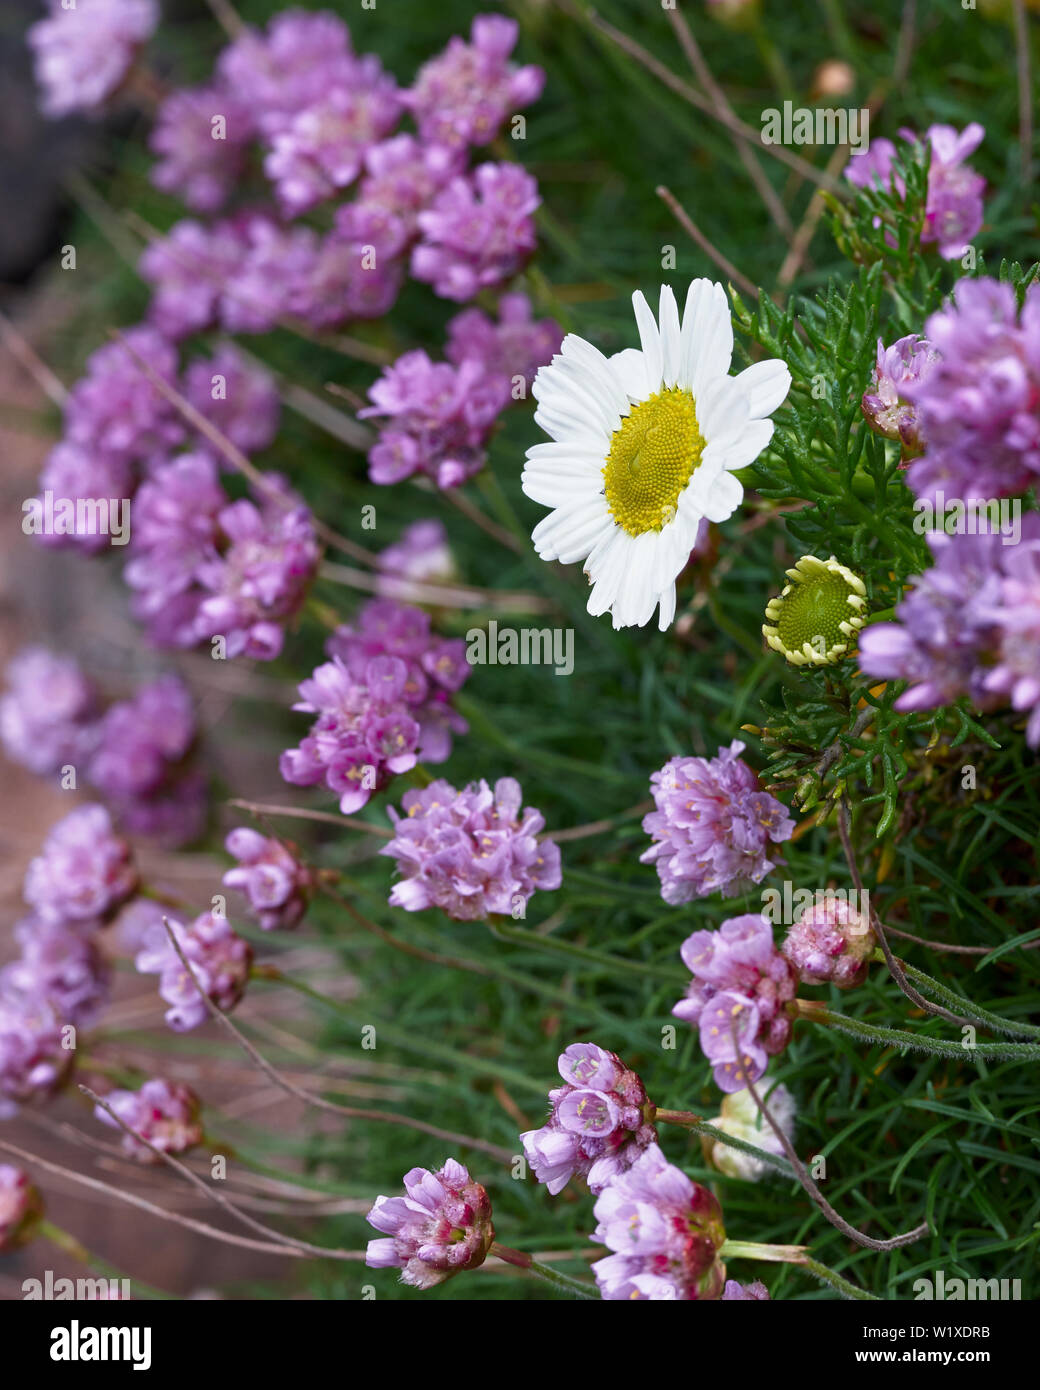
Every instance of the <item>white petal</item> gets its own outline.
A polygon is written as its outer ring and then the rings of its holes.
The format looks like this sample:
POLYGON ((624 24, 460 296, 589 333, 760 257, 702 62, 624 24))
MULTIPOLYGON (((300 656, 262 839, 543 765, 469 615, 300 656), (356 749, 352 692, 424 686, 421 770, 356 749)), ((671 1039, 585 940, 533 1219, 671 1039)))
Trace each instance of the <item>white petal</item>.
POLYGON ((711 380, 696 398, 697 421, 701 433, 707 443, 727 441, 740 435, 747 423, 749 407, 747 394, 738 387, 736 378, 721 376, 711 380))
POLYGON ((572 563, 587 556, 597 542, 614 524, 602 498, 574 502, 558 508, 542 519, 535 527, 532 536, 536 551, 542 559, 555 559, 563 563, 572 563))
POLYGON ((660 336, 657 324, 644 296, 641 292, 637 291, 633 294, 633 304, 645 362, 646 375, 651 392, 658 390, 662 380, 662 356, 660 336))
POLYGON ((618 352, 608 359, 615 378, 631 402, 641 402, 651 394, 653 389, 648 382, 644 355, 639 349, 629 348, 618 352))
POLYGON ((709 521, 716 522, 724 521, 736 511, 743 499, 744 490, 742 485, 732 472, 723 471, 715 481, 702 504, 704 514, 709 521))
POLYGON ((567 506, 582 500, 590 503, 603 492, 602 479, 580 466, 577 470, 565 471, 557 465, 536 469, 529 466, 522 475, 521 482, 522 491, 531 500, 548 507, 567 506))
POLYGON ((658 626, 660 631, 664 632, 671 626, 674 620, 676 608, 676 586, 673 581, 665 590, 659 598, 659 613, 658 626))
MULTIPOLYGON (((771 440, 774 430, 773 421, 768 419, 753 419, 748 421, 738 438, 720 441, 718 445, 719 457, 724 459, 723 465, 726 469, 735 470, 748 466, 755 460, 771 440)), ((707 446, 701 458, 706 459, 712 446, 707 446)))
POLYGON ((678 379, 680 362, 681 332, 677 304, 672 289, 668 286, 662 285, 660 294, 659 317, 660 334, 662 354, 662 381, 665 387, 674 387, 678 379))
POLYGON ((606 459, 599 450, 575 448, 566 442, 541 442, 529 447, 526 454, 527 462, 534 464, 557 462, 566 463, 571 462, 580 463, 593 471, 601 472, 606 459))
POLYGON ((682 322, 679 376, 678 384, 692 391, 696 400, 710 379, 728 373, 733 351, 733 337, 729 306, 722 286, 705 279, 692 281, 688 291, 682 322))
POLYGON ((748 394, 750 419, 762 419, 777 409, 787 396, 791 383, 791 375, 786 363, 779 359, 770 359, 753 364, 738 374, 735 379, 748 394))

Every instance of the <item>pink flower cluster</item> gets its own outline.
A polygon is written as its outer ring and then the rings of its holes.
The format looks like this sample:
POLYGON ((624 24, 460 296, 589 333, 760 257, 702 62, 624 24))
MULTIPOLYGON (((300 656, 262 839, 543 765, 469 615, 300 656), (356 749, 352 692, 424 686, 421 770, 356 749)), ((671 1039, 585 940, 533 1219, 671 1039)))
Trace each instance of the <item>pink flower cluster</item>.
POLYGON ((388 485, 417 473, 431 477, 441 489, 460 485, 484 466, 488 441, 500 413, 513 401, 524 398, 539 367, 551 360, 563 337, 558 325, 552 319, 534 320, 528 298, 520 293, 502 296, 497 324, 479 309, 465 310, 448 323, 447 363, 434 363, 422 349, 403 354, 368 391, 373 404, 359 412, 360 417, 379 417, 384 420, 378 441, 369 453, 370 479, 388 485))
POLYGON ((901 443, 904 460, 921 453, 923 448, 917 409, 910 399, 910 395, 938 361, 938 355, 927 339, 912 334, 899 339, 887 348, 878 339, 876 365, 873 372, 871 387, 862 398, 861 409, 870 427, 877 433, 901 443))
POLYGON ((533 180, 512 164, 487 164, 467 173, 467 146, 488 144, 509 117, 540 94, 544 75, 536 67, 516 68, 508 60, 519 34, 516 22, 498 15, 477 16, 469 44, 458 38, 421 70, 412 89, 400 89, 374 56, 355 54, 347 27, 332 14, 290 10, 274 17, 264 33, 249 27, 222 52, 210 84, 172 94, 161 106, 152 138, 154 182, 199 214, 220 212, 245 175, 248 152, 257 143, 280 217, 254 205, 210 226, 185 220, 145 252, 141 272, 156 286, 150 317, 166 332, 177 337, 217 323, 232 332, 262 332, 284 319, 303 319, 317 328, 382 315, 391 307, 408 270, 449 298, 465 299, 514 275, 534 247, 532 213, 539 199, 533 180), (334 209, 331 228, 323 232, 283 222, 350 191, 351 198, 334 209), (413 116, 419 136, 395 130, 404 114, 413 116))
POLYGON ((577 1174, 585 1178, 591 1192, 600 1193, 608 1183, 631 1166, 658 1135, 647 1114, 652 1111, 641 1079, 614 1054, 587 1042, 568 1046, 557 1060, 564 1085, 549 1092, 551 1115, 546 1126, 520 1134, 525 1154, 538 1181, 545 1183, 550 1194, 555 1195, 577 1174))
POLYGON ((159 995, 169 1006, 164 1016, 170 1028, 178 1032, 188 1031, 204 1023, 210 1017, 203 994, 222 1012, 229 1012, 240 1001, 248 982, 253 953, 249 944, 235 933, 225 918, 206 912, 189 925, 170 918, 169 925, 195 978, 186 970, 162 924, 155 924, 147 934, 145 944, 136 956, 135 965, 139 972, 159 975, 159 995))
POLYGON ((280 766, 284 779, 299 786, 323 783, 339 795, 344 814, 360 808, 395 775, 414 767, 419 758, 433 763, 444 761, 451 751, 451 733, 465 733, 467 726, 449 702, 471 673, 461 639, 442 639, 432 632, 429 617, 423 610, 386 600, 373 600, 362 607, 355 623, 340 626, 326 644, 331 661, 318 668, 299 688, 302 699, 293 708, 319 716, 298 748, 283 752, 280 766))
POLYGON ((222 488, 215 462, 207 453, 184 454, 163 465, 141 487, 135 507, 136 526, 125 578, 135 592, 133 610, 157 645, 189 647, 219 636, 224 640, 224 655, 271 661, 281 652, 285 626, 299 611, 317 569, 321 553, 311 514, 277 475, 266 475, 267 487, 256 502, 245 499, 232 502, 222 488))
POLYGON ((782 947, 783 954, 797 972, 800 980, 808 984, 832 983, 839 988, 846 989, 861 984, 867 974, 870 958, 876 946, 876 938, 869 919, 843 900, 826 897, 802 911, 789 930, 782 947))
POLYGON ((263 930, 288 930, 298 925, 306 910, 313 887, 312 877, 308 869, 295 858, 293 848, 272 837, 266 837, 247 827, 239 827, 229 833, 224 848, 238 861, 238 865, 224 874, 222 883, 245 894, 252 914, 263 930))
MULTIPOLYGON (((186 1084, 151 1078, 136 1091, 114 1089, 104 1097, 106 1103, 118 1118, 137 1135, 139 1140, 121 1130, 123 1151, 130 1157, 142 1163, 153 1164, 161 1161, 153 1148, 165 1153, 180 1154, 202 1142, 203 1132, 199 1119, 200 1101, 186 1084)), ((96 1119, 113 1128, 119 1128, 118 1123, 100 1105, 95 1108, 96 1119)))
POLYGON ((156 328, 145 323, 125 332, 124 339, 96 350, 88 360, 85 374, 73 388, 65 408, 63 437, 48 455, 40 475, 37 508, 43 508, 47 496, 80 505, 82 513, 68 529, 39 527, 40 543, 60 547, 73 546, 93 554, 115 543, 111 508, 132 503, 142 479, 154 475, 184 444, 199 446, 200 437, 187 429, 179 412, 148 373, 173 388, 242 450, 261 450, 271 443, 277 431, 280 409, 275 385, 266 373, 249 365, 230 345, 219 349, 211 360, 195 359, 178 380, 178 352, 156 328))
POLYGON ((404 1176, 405 1196, 392 1198, 378 1196, 366 1219, 385 1237, 368 1243, 365 1265, 371 1268, 401 1268, 401 1282, 421 1289, 432 1287, 463 1271, 476 1268, 483 1263, 494 1239, 491 1203, 485 1188, 472 1180, 466 1167, 451 1158, 436 1172, 417 1167, 404 1176))
POLYGON ((48 116, 58 118, 77 111, 95 115, 124 82, 142 45, 150 38, 159 21, 159 0, 82 0, 70 7, 59 0, 49 0, 49 16, 30 27, 28 41, 35 54, 36 76, 42 92, 42 108, 48 116))
POLYGON ((492 914, 514 915, 523 910, 536 889, 551 890, 561 886, 560 851, 551 840, 536 838, 546 823, 540 812, 524 807, 521 819, 522 789, 513 778, 501 778, 492 790, 484 779, 459 791, 442 779, 419 790, 412 789, 402 796, 403 817, 389 807, 395 835, 380 852, 395 858, 400 876, 392 891, 389 903, 414 912, 434 905, 456 920, 481 920, 492 914))
POLYGON ((656 1143, 650 1145, 627 1171, 613 1177, 596 1201, 594 1213, 598 1223, 593 1238, 614 1252, 591 1266, 605 1300, 713 1300, 724 1296, 725 1268, 718 1255, 725 1238, 721 1208, 713 1194, 667 1161, 656 1143))
POLYGON ((699 1028, 700 1047, 712 1065, 715 1082, 722 1091, 735 1092, 758 1080, 765 1072, 769 1056, 779 1054, 789 1042, 792 1024, 785 1006, 795 997, 797 980, 794 968, 775 946, 769 921, 762 914, 748 914, 725 920, 717 932, 696 931, 682 944, 681 958, 694 977, 685 996, 671 1011, 674 1015, 699 1028))
MULTIPOLYGON (((904 129, 899 132, 901 138, 912 146, 928 145, 930 154, 922 244, 937 243, 940 256, 948 260, 959 259, 982 226, 984 179, 963 163, 983 141, 985 128, 973 121, 960 132, 950 125, 931 125, 921 139, 913 130, 904 129)), ((905 197, 905 184, 893 169, 897 149, 892 141, 882 137, 872 140, 866 152, 852 156, 845 170, 845 177, 856 187, 893 189, 901 197, 905 197)))
POLYGON ((714 758, 675 757, 651 777, 651 788, 657 809, 644 817, 643 828, 654 840, 640 862, 656 864, 663 900, 676 905, 719 891, 725 896, 735 896, 751 883, 758 883, 776 865, 768 856, 769 845, 789 839, 795 826, 782 803, 760 789, 757 775, 739 756, 745 744, 735 740, 714 758))

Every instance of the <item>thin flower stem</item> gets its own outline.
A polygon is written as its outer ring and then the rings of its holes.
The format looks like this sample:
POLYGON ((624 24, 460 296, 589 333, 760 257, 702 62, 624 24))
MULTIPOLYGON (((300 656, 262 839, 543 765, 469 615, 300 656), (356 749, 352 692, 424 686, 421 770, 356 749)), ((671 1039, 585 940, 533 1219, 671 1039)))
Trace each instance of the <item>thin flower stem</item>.
POLYGON ((493 935, 502 940, 575 957, 629 975, 633 973, 676 982, 688 982, 688 977, 678 968, 655 965, 612 955, 525 929, 507 926, 501 922, 488 919, 488 925, 493 935))
POLYGON ((861 1301, 882 1301, 877 1296, 853 1284, 828 1267, 810 1257, 806 1256, 799 1264, 821 1281, 829 1285, 847 1299, 861 1301))
POLYGON ((736 1241, 727 1239, 719 1249, 718 1254, 720 1258, 746 1258, 766 1262, 803 1264, 808 1247, 792 1245, 780 1245, 764 1243, 736 1241))
POLYGON ((955 1060, 966 1061, 974 1059, 1023 1062, 1040 1061, 1040 1044, 1020 1043, 980 1043, 952 1042, 926 1035, 876 1026, 833 1011, 813 1000, 809 1007, 800 1008, 800 1016, 810 1021, 837 1028, 841 1031, 874 1044, 887 1044, 902 1050, 917 1051, 955 1060))
MULTIPOLYGON (((884 928, 872 904, 868 904, 868 914, 870 923, 876 935, 891 976, 903 994, 912 1002, 929 1014, 941 1017, 959 1026, 967 1025, 970 1020, 926 999, 908 980, 906 973, 892 951, 887 939, 884 928)), ((844 854, 856 889, 861 901, 863 896, 863 884, 851 838, 847 801, 842 797, 838 804, 838 828, 844 854)))
MULTIPOLYGON (((734 121, 737 117, 724 91, 715 78, 686 19, 678 9, 666 9, 667 17, 699 82, 716 109, 724 111, 734 121)), ((754 186, 776 226, 783 236, 789 239, 793 233, 793 225, 785 207, 760 166, 748 140, 728 126, 736 150, 754 186)))
POLYGON ((443 494, 458 511, 496 540, 518 554, 525 554, 528 548, 526 544, 522 544, 515 535, 489 518, 484 511, 459 489, 446 489, 443 494))
POLYGON ((391 838, 394 832, 389 828, 375 825, 363 820, 334 813, 275 804, 257 803, 239 799, 230 799, 226 804, 231 807, 247 811, 257 816, 271 815, 308 820, 331 824, 342 828, 356 830, 383 838, 391 838))
POLYGON ((744 1153, 788 1176, 792 1175, 792 1168, 788 1160, 782 1156, 760 1148, 719 1128, 692 1112, 656 1108, 651 1118, 654 1123, 669 1123, 680 1126, 744 1153))
POLYGON ((659 184, 655 190, 656 194, 668 207, 685 232, 718 267, 727 278, 752 298, 758 299, 758 287, 732 263, 710 240, 701 230, 667 187, 659 184))
POLYGON ((68 390, 56 375, 43 361, 24 337, 4 314, 0 313, 0 339, 11 354, 32 377, 42 392, 59 408, 64 408, 69 396, 68 390))
MULTIPOLYGON (((744 1083, 759 1112, 772 1130, 793 1168, 800 1185, 830 1223, 860 1246, 879 1252, 885 1252, 913 1243, 929 1232, 930 1228, 927 1222, 890 1238, 878 1240, 865 1234, 847 1222, 825 1198, 801 1161, 782 1126, 775 1120, 750 1077, 745 1074, 744 1083)), ((739 1056, 739 1046, 734 1027, 733 1032, 734 1045, 739 1056)))
POLYGON ((924 972, 903 961, 899 961, 901 969, 919 986, 953 1008, 960 1009, 991 1030, 1027 1038, 1040 1038, 1040 1027, 1033 1025, 1014 1022, 983 1008, 964 998, 924 972))
POLYGON ((502 1245, 496 1241, 492 1243, 489 1253, 506 1263, 536 1275, 562 1291, 584 1299, 594 1300, 600 1297, 599 1291, 595 1286, 567 1275, 537 1260, 529 1254, 502 1245))
POLYGON ((633 818, 653 809, 654 804, 650 799, 638 803, 610 818, 560 830, 541 832, 538 838, 551 839, 555 844, 589 838, 604 833, 633 818))
POLYGON ((793 153, 781 144, 764 144, 761 139, 761 133, 715 105, 708 97, 702 95, 685 82, 634 40, 598 15, 593 8, 582 12, 590 25, 638 62, 666 86, 694 106, 749 142, 753 148, 759 148, 808 179, 838 194, 846 192, 838 182, 824 173, 807 160, 793 153))
POLYGON ((136 1143, 143 1144, 164 1163, 188 1181, 209 1200, 253 1232, 292 1247, 307 1255, 320 1258, 355 1260, 355 1253, 334 1248, 316 1246, 273 1229, 258 1221, 241 1210, 213 1185, 207 1183, 170 1153, 154 1145, 142 1134, 134 1130, 99 1096, 88 1087, 80 1083, 78 1089, 107 1114, 136 1143))
POLYGON ((44 1170, 109 1197, 126 1203, 161 1219, 175 1223, 195 1232, 228 1244, 252 1250, 261 1253, 300 1258, 302 1253, 284 1245, 259 1241, 222 1231, 205 1223, 169 1210, 150 1202, 136 1194, 52 1162, 1 1139, 0 1150, 10 1153, 32 1167, 44 1170))
POLYGON ((653 1123, 669 1123, 688 1128, 696 1129, 702 1122, 702 1117, 693 1112, 665 1109, 666 1108, 655 1107, 651 1118, 653 1123))
MULTIPOLYGON (((503 1162, 510 1162, 513 1157, 511 1152, 480 1139, 445 1130, 409 1116, 375 1110, 342 1106, 305 1090, 281 1074, 273 1066, 216 1005, 202 986, 165 918, 163 924, 174 949, 210 1014, 240 1046, 268 1078, 281 1089, 312 1107, 350 1118, 374 1120, 415 1129, 451 1143, 465 1145, 488 1153, 503 1162)), ((279 974, 279 982, 294 988, 326 1006, 337 1008, 336 1002, 288 976, 279 974)))

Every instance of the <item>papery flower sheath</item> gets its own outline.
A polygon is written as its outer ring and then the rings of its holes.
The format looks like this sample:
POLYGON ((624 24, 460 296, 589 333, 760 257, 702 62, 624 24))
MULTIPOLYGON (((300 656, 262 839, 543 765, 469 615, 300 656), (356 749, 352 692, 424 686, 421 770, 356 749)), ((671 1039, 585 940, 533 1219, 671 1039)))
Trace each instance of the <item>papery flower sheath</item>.
POLYGON ((732 378, 728 373, 734 344, 730 314, 723 286, 703 279, 691 282, 681 320, 673 290, 662 285, 658 320, 639 291, 632 297, 642 347, 606 356, 585 340, 570 333, 549 366, 539 369, 532 391, 539 404, 534 420, 553 440, 529 448, 521 485, 529 498, 553 510, 533 530, 534 545, 542 559, 571 563, 581 559, 592 589, 587 610, 596 616, 610 611, 615 628, 646 625, 657 607, 661 631, 675 619, 675 581, 687 562, 702 520, 723 521, 739 507, 744 491, 734 472, 749 465, 770 442, 774 425, 767 417, 785 400, 792 379, 785 363, 776 359, 760 361, 732 378))

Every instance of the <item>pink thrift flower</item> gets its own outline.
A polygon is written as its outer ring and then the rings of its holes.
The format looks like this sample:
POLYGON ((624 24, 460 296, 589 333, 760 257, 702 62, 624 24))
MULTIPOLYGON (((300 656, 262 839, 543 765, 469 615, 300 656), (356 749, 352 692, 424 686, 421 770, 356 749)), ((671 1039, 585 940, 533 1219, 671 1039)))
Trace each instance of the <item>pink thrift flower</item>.
POLYGON ((285 124, 272 136, 271 149, 264 162, 265 173, 274 184, 281 208, 290 217, 298 216, 353 182, 361 172, 366 151, 393 129, 402 109, 396 84, 373 55, 355 62, 347 80, 331 88, 317 88, 306 106, 287 118, 285 124))
POLYGON ((397 1197, 378 1196, 366 1219, 386 1238, 369 1241, 365 1263, 371 1268, 401 1268, 401 1282, 418 1288, 430 1288, 465 1270, 475 1269, 484 1262, 494 1238, 491 1203, 485 1188, 470 1178, 467 1168, 451 1158, 437 1172, 415 1167, 404 1176, 405 1196, 397 1197))
POLYGON ((24 890, 25 899, 43 920, 50 922, 92 923, 111 915, 137 888, 138 879, 130 845, 115 833, 109 812, 99 804, 86 804, 72 811, 51 828, 40 854, 31 861, 26 872, 24 890))
POLYGON ((218 85, 175 90, 160 104, 148 146, 158 158, 151 171, 151 182, 164 192, 177 195, 192 211, 211 215, 223 206, 237 185, 245 168, 247 149, 255 134, 251 106, 218 85))
POLYGON ((70 925, 29 917, 15 925, 14 936, 21 949, 21 955, 0 969, 0 991, 10 987, 26 997, 46 1000, 64 1022, 79 1026, 92 1023, 107 1000, 109 991, 109 969, 88 929, 94 923, 70 925))
POLYGON ((591 1266, 604 1300, 682 1300, 719 1299, 725 1282, 725 1269, 717 1256, 725 1238, 720 1204, 708 1189, 692 1181, 681 1170, 668 1163, 656 1143, 649 1146, 628 1170, 612 1178, 595 1203, 594 1213, 598 1223, 593 1238, 615 1252, 591 1266))
MULTIPOLYGON (((926 192, 925 223, 921 235, 922 244, 937 242, 940 256, 948 260, 960 259, 982 225, 984 179, 962 163, 978 147, 985 135, 984 127, 973 121, 961 133, 951 126, 936 124, 928 128, 923 139, 930 147, 930 159, 926 192)), ((881 138, 871 141, 866 153, 852 155, 844 175, 855 187, 893 189, 901 198, 905 197, 905 184, 893 171, 897 147, 889 140, 881 138)), ((913 130, 903 129, 899 133, 904 141, 916 145, 921 138, 913 130)))
POLYGON ((782 952, 797 972, 800 980, 807 984, 831 983, 842 989, 854 987, 866 978, 870 959, 876 945, 876 939, 869 920, 842 900, 827 896, 824 900, 804 909, 791 927, 782 946, 782 952))
POLYGON ((546 76, 540 68, 532 66, 517 68, 508 61, 517 40, 519 29, 516 21, 494 13, 474 18, 469 42, 453 36, 444 52, 426 63, 420 70, 412 88, 404 97, 424 140, 450 144, 485 145, 492 141, 508 117, 540 97, 546 76))
POLYGON ((725 1092, 735 1092, 758 1080, 765 1072, 769 1057, 782 1051, 790 1039, 792 1022, 785 1008, 796 992, 795 969, 774 945, 770 923, 762 914, 748 914, 725 920, 717 932, 696 931, 682 944, 681 958, 694 977, 685 998, 675 1005, 671 1013, 698 1028, 701 1048, 713 1067, 714 1082, 725 1092))
POLYGON ((412 252, 411 271, 414 278, 431 284, 439 296, 461 302, 474 298, 481 289, 498 286, 520 271, 537 245, 533 215, 541 200, 535 180, 516 164, 487 164, 479 165, 470 177, 455 177, 434 200, 429 209, 417 215, 423 240, 412 252))
POLYGON ((219 1010, 229 1013, 242 998, 248 982, 253 953, 249 944, 235 933, 225 918, 206 912, 189 925, 170 919, 170 926, 198 982, 198 987, 186 970, 162 925, 153 927, 146 943, 134 961, 138 972, 159 975, 159 994, 169 1006, 165 1014, 166 1023, 176 1032, 190 1031, 210 1018, 200 989, 219 1010))
POLYGON ((195 360, 185 369, 182 388, 185 398, 245 454, 252 455, 269 447, 277 435, 280 416, 280 398, 273 378, 261 368, 250 364, 232 345, 224 344, 217 349, 212 358, 195 360))
POLYGON ((284 126, 293 115, 311 105, 316 95, 337 85, 349 84, 357 62, 347 26, 336 16, 327 11, 313 12, 292 8, 274 15, 264 34, 249 26, 222 52, 217 67, 217 80, 239 99, 250 104, 262 132, 268 136, 284 126))
POLYGON ((641 1079, 614 1054, 587 1042, 570 1045, 558 1058, 558 1068, 565 1085, 549 1092, 551 1115, 546 1126, 520 1134, 525 1154, 537 1180, 545 1183, 550 1194, 556 1196, 576 1173, 586 1179, 590 1191, 597 1194, 619 1173, 625 1171, 658 1136, 647 1116, 651 1108, 641 1079))
MULTIPOLYGON (((106 1103, 119 1118, 142 1139, 164 1153, 181 1154, 202 1142, 203 1130, 199 1119, 200 1101, 187 1085, 153 1078, 145 1082, 137 1091, 113 1090, 104 1097, 106 1103)), ((130 1157, 144 1164, 160 1163, 160 1159, 148 1146, 120 1129, 122 1149, 130 1157)), ((117 1122, 100 1106, 95 1106, 96 1119, 112 1128, 119 1129, 117 1122)))
POLYGON ((877 433, 902 444, 904 456, 920 454, 923 450, 917 410, 907 397, 907 388, 914 388, 940 359, 928 340, 912 334, 898 340, 886 348, 878 338, 876 365, 872 377, 872 387, 862 398, 861 409, 870 427, 877 433))
POLYGON ((177 383, 177 350, 152 325, 144 324, 129 329, 120 340, 98 348, 88 359, 84 375, 72 389, 65 409, 65 438, 68 443, 125 463, 139 463, 179 445, 186 434, 178 412, 143 370, 138 359, 172 387, 177 383))
POLYGON ((528 807, 521 814, 522 790, 513 778, 501 778, 492 790, 484 779, 459 791, 443 780, 436 780, 426 787, 407 791, 402 798, 404 816, 389 808, 395 831, 393 839, 379 852, 395 858, 400 877, 389 898, 390 904, 414 912, 434 905, 456 920, 481 920, 491 914, 512 915, 524 907, 536 889, 551 890, 561 886, 560 853, 554 842, 536 838, 546 822, 540 812, 528 807))
POLYGON ((310 873, 295 857, 289 846, 272 837, 266 837, 249 828, 239 827, 228 834, 224 847, 238 861, 238 866, 226 872, 223 877, 224 885, 242 892, 247 898, 251 912, 263 930, 288 930, 298 925, 306 910, 313 885, 310 873))
POLYGON ((56 118, 78 111, 94 115, 122 84, 134 62, 139 49, 151 36, 160 20, 158 0, 80 0, 69 8, 57 0, 49 0, 49 16, 31 27, 26 38, 35 55, 36 78, 42 90, 41 107, 47 116, 56 118))
POLYGON ((309 786, 323 783, 340 797, 339 808, 347 815, 363 807, 373 793, 385 787, 393 776, 411 769, 417 762, 422 732, 403 696, 408 674, 406 664, 397 657, 377 656, 368 661, 360 675, 354 675, 338 657, 316 669, 298 688, 302 698, 292 709, 317 715, 309 733, 297 748, 284 751, 279 762, 282 778, 295 785, 309 786))
POLYGON ((457 579, 458 574, 445 527, 437 518, 418 520, 403 530, 398 541, 378 553, 377 591, 380 597, 406 602, 422 602, 420 585, 449 585, 457 579))
POLYGON ((469 727, 451 705, 451 697, 468 680, 471 672, 463 639, 445 639, 433 631, 429 615, 421 609, 386 599, 374 599, 362 606, 353 622, 341 625, 325 643, 330 656, 340 659, 355 678, 363 681, 369 661, 378 656, 390 656, 404 662, 405 676, 400 698, 419 727, 418 757, 424 762, 441 763, 451 754, 452 733, 465 734, 469 727))
POLYGON ((121 541, 116 532, 130 525, 131 513, 130 505, 136 486, 135 470, 131 458, 124 454, 110 454, 91 446, 65 441, 57 444, 48 455, 39 479, 38 515, 45 519, 47 512, 46 493, 51 495, 55 523, 54 530, 41 529, 34 533, 41 545, 56 548, 77 548, 89 554, 96 554, 121 541), (75 503, 75 514, 68 520, 57 520, 67 502, 75 503), (67 526, 71 529, 58 531, 58 525, 67 526), (80 516, 82 502, 87 504, 80 516))
POLYGON ((7 688, 0 698, 0 740, 7 757, 41 776, 53 774, 66 764, 75 762, 89 747, 93 721, 96 715, 96 697, 92 686, 73 659, 58 656, 40 646, 21 649, 6 667, 7 688))
POLYGON ((49 1000, 16 988, 8 982, 0 990, 0 1120, 12 1117, 21 1105, 46 1100, 60 1088, 73 1064, 74 1051, 64 1046, 63 1022, 49 1000))
POLYGON ((664 901, 676 905, 720 891, 724 897, 735 896, 750 884, 760 882, 776 864, 768 855, 770 845, 789 839, 795 827, 783 803, 761 790, 756 774, 740 757, 745 745, 735 740, 714 758, 674 757, 651 777, 651 788, 657 809, 643 818, 643 829, 655 841, 641 857, 641 863, 656 863, 664 901))
POLYGON ((196 573, 197 582, 208 592, 198 607, 195 630, 200 638, 224 637, 227 657, 245 656, 257 660, 273 660, 282 650, 285 626, 298 613, 317 571, 321 553, 310 511, 303 504, 284 508, 266 497, 261 507, 244 498, 224 507, 217 518, 222 546, 220 554, 203 560, 196 573))
POLYGON ((495 423, 509 399, 507 382, 501 377, 487 374, 481 362, 469 359, 457 367, 447 363, 434 363, 421 348, 400 356, 368 390, 373 404, 359 412, 360 418, 383 417, 379 439, 369 453, 370 480, 378 484, 392 484, 419 472, 433 479, 440 488, 456 487, 484 467, 486 446, 495 423))

